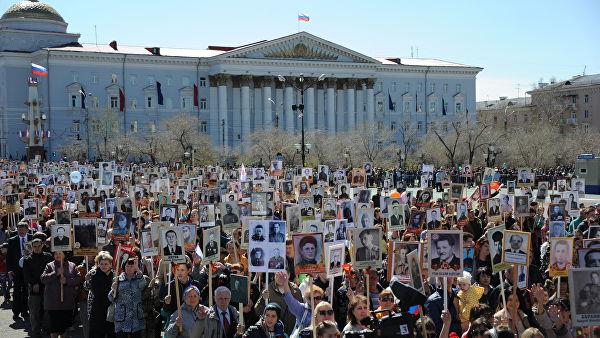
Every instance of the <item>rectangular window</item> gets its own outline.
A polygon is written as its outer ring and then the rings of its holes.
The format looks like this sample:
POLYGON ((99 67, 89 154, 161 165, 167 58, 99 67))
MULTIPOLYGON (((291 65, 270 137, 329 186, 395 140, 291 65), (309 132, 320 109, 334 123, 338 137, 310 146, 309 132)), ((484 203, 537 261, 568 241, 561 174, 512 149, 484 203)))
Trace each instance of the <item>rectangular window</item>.
POLYGON ((190 82, 189 77, 182 77, 182 86, 189 86, 190 84, 190 82))
POLYGON ((404 113, 410 113, 411 103, 410 101, 406 101, 405 100, 403 109, 404 113))
POLYGON ((589 96, 587 93, 584 97, 584 101, 585 103, 589 103, 589 96))
POLYGON ((137 107, 137 101, 136 99, 132 99, 131 102, 131 109, 136 109, 137 107))
POLYGON ((528 114, 524 114, 524 122, 528 122, 528 114))
POLYGON ((445 113, 448 113, 448 102, 446 101, 445 100, 444 105, 443 109, 447 112, 445 113))
POLYGON ((461 102, 457 102, 456 104, 455 102, 455 113, 460 113, 462 110, 462 104, 461 102))
POLYGON ((410 84, 408 81, 405 85, 405 92, 409 92, 410 90, 410 84))
POLYGON ((391 122, 390 130, 391 129, 393 132, 396 128, 396 122, 391 122))
POLYGON ((577 112, 571 112, 571 117, 572 119, 576 119, 577 117, 577 112))
POLYGON ((99 100, 97 96, 92 96, 92 102, 93 108, 99 108, 99 100))
POLYGON ((383 112, 383 108, 384 108, 383 102, 379 101, 377 103, 377 111, 379 112, 383 112))
MULTIPOLYGON (((584 127, 584 132, 587 133, 589 132, 589 124, 585 124, 584 127)), ((582 173, 586 173, 587 169, 583 168, 580 168, 581 172, 582 173)))
POLYGON ((421 92, 422 86, 422 85, 420 82, 417 86, 417 92, 421 92))
POLYGON ((435 113, 436 109, 436 102, 437 101, 433 100, 429 102, 429 109, 430 113, 435 113))
POLYGON ((418 121, 417 124, 417 130, 420 131, 422 130, 422 121, 418 121))
POLYGON ((183 97, 181 99, 181 109, 184 109, 185 111, 187 104, 186 99, 187 98, 183 97))
POLYGON ((110 107, 111 109, 115 109, 119 108, 118 96, 111 96, 110 99, 110 107))
POLYGON ((202 97, 204 98, 201 98, 200 103, 199 101, 200 109, 207 109, 207 102, 206 98, 202 97))
POLYGON ((444 84, 443 87, 444 94, 447 94, 448 90, 448 84, 444 84))
POLYGON ((154 133, 156 130, 156 126, 154 122, 150 122, 149 125, 149 129, 151 133, 154 133))
POLYGON ((207 121, 201 121, 200 131, 204 133, 207 133, 207 121))
POLYGON ((73 72, 72 71, 72 76, 73 82, 77 82, 79 81, 78 74, 79 73, 73 72))
POLYGON ((205 77, 201 77, 199 81, 199 86, 202 87, 206 87, 206 79, 205 77))
POLYGON ((154 77, 152 76, 146 76, 146 85, 154 85, 155 83, 156 82, 154 77))
POLYGON ((431 93, 435 92, 435 83, 431 83, 430 86, 430 91, 431 93))
POLYGON ((153 106, 152 97, 147 97, 146 100, 147 104, 146 102, 146 107, 148 108, 152 108, 153 106))
POLYGON ((460 84, 456 84, 456 92, 459 93, 462 91, 462 85, 460 84))
POLYGON ((167 76, 166 80, 166 84, 167 86, 171 86, 172 84, 172 78, 171 76, 167 76))
POLYGON ((134 120, 130 125, 130 131, 134 133, 137 133, 138 129, 138 124, 137 120, 134 120))
POLYGON ((91 82, 95 84, 96 83, 98 83, 98 76, 96 74, 92 74, 91 77, 91 82))
POLYGON ((71 108, 76 108, 77 106, 77 95, 71 95, 71 108))
POLYGON ((80 120, 73 120, 72 124, 71 131, 75 133, 79 133, 80 131, 80 120))
POLYGON ((589 112, 586 108, 586 110, 584 110, 584 116, 585 118, 589 118, 589 112))
POLYGON ((577 97, 578 96, 574 95, 572 97, 572 103, 575 104, 577 103, 577 97))
POLYGON ((130 75, 129 79, 130 85, 135 86, 136 82, 136 76, 134 75, 130 75))
POLYGON ((118 82, 118 77, 117 75, 113 73, 111 76, 111 83, 113 84, 117 84, 118 82))
POLYGON ((392 91, 395 92, 397 91, 397 84, 398 83, 394 82, 392 84, 392 91))

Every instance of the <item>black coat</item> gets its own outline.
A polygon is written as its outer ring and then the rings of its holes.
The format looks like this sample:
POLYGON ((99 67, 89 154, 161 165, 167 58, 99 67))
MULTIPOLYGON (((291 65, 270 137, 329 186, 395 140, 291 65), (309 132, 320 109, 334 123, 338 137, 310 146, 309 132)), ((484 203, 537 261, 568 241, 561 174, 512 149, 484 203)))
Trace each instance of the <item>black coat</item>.
POLYGON ((89 326, 92 331, 95 328, 101 328, 106 325, 106 315, 110 304, 108 297, 113 281, 114 273, 111 271, 108 275, 99 269, 94 268, 89 271, 86 280, 85 287, 89 290, 88 297, 88 312, 89 326))
MULTIPOLYGON (((19 265, 19 261, 21 257, 21 248, 20 237, 17 235, 12 237, 8 241, 8 247, 6 263, 7 263, 7 271, 19 272, 23 270, 19 265)), ((26 241, 32 240, 30 234, 27 234, 26 241)))
POLYGON ((28 286, 33 287, 33 285, 38 284, 40 288, 38 294, 43 295, 44 285, 41 281, 41 275, 45 269, 46 265, 54 260, 53 256, 47 252, 43 252, 39 254, 33 253, 29 255, 24 259, 23 268, 23 272, 25 281, 28 286))

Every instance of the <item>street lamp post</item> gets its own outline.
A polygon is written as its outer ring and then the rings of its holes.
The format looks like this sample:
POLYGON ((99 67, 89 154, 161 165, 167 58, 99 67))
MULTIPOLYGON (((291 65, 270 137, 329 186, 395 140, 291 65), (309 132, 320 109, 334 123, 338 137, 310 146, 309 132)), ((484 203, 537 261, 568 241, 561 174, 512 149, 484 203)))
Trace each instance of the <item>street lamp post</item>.
MULTIPOLYGON (((302 167, 305 167, 306 148, 305 139, 304 114, 304 94, 305 90, 311 88, 319 82, 325 80, 325 74, 321 74, 317 79, 309 82, 305 81, 303 74, 300 74, 299 81, 301 86, 297 87, 295 83, 290 83, 296 90, 300 92, 301 96, 301 102, 299 105, 293 104, 291 109, 295 112, 299 110, 300 112, 299 116, 301 119, 301 151, 302 167)), ((285 77, 281 75, 278 75, 278 80, 282 83, 286 81, 285 77)))

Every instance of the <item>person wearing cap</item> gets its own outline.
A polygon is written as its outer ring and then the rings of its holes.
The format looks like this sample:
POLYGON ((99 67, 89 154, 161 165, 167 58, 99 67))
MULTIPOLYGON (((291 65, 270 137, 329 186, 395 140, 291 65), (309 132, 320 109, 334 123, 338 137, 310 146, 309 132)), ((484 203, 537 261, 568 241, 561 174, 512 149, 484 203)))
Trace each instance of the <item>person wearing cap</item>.
POLYGON ((235 336, 237 338, 243 337, 244 338, 257 338, 280 337, 285 337, 284 326, 280 319, 281 313, 281 307, 275 303, 269 303, 265 308, 263 314, 257 323, 249 327, 245 333, 243 332, 244 327, 240 325, 235 336))
POLYGON ((32 253, 25 257, 23 265, 23 273, 28 292, 28 305, 30 316, 31 329, 30 334, 33 337, 41 337, 41 328, 43 313, 44 312, 42 299, 44 292, 44 285, 41 281, 41 276, 47 264, 51 262, 53 258, 51 254, 43 251, 44 241, 38 237, 33 239, 32 244, 32 253))

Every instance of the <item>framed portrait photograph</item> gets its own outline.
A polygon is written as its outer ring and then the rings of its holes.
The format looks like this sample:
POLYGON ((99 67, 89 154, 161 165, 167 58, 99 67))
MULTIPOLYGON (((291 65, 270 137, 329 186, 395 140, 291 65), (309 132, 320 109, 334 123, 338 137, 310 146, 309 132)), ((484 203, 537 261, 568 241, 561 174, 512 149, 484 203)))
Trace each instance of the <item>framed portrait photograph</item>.
POLYGON ((539 200, 544 201, 546 198, 548 194, 549 184, 549 182, 545 181, 541 181, 543 182, 538 182, 537 190, 536 195, 536 199, 539 200))
POLYGON ((104 210, 104 217, 107 218, 113 218, 115 213, 119 211, 117 207, 117 202, 116 198, 106 198, 104 202, 105 207, 104 210))
POLYGON ((364 168, 353 168, 351 174, 352 174, 352 178, 351 185, 354 187, 360 187, 365 186, 366 178, 366 176, 364 168))
POLYGON ((208 204, 206 205, 202 205, 198 206, 199 210, 199 226, 202 228, 206 228, 215 226, 215 212, 214 205, 212 204, 208 204))
POLYGON ((566 179, 560 179, 556 180, 556 190, 560 193, 564 192, 568 190, 569 190, 566 179))
POLYGON ((359 188, 358 193, 356 200, 357 203, 366 203, 366 204, 370 203, 371 199, 371 191, 367 189, 360 189, 359 188))
POLYGON ((204 256, 202 264, 207 264, 210 262, 214 262, 219 261, 220 257, 220 231, 219 227, 212 227, 203 229, 203 250, 204 256))
POLYGON ((389 221, 389 230, 395 231, 396 230, 400 231, 406 229, 406 222, 405 218, 406 210, 409 207, 405 204, 394 203, 388 206, 389 211, 388 215, 389 221))
POLYGON ((326 267, 326 273, 329 278, 333 277, 342 276, 343 272, 342 266, 346 263, 344 262, 345 254, 345 245, 341 243, 333 244, 326 247, 326 256, 325 261, 327 262, 326 267))
MULTIPOLYGON (((249 297, 248 288, 249 282, 247 276, 231 274, 229 278, 229 288, 231 291, 231 302, 234 303, 247 304, 249 297)), ((279 160, 274 162, 280 162, 279 160)))
POLYGON ((185 258, 183 236, 182 229, 174 226, 164 227, 159 228, 160 240, 160 251, 163 261, 174 262, 185 262, 185 258))
POLYGON ((600 287, 600 273, 597 268, 574 268, 569 270, 568 282, 569 282, 570 305, 571 319, 574 327, 578 327, 593 326, 600 325, 600 308, 598 305, 598 295, 594 291, 600 287))
POLYGON ((336 211, 336 204, 337 202, 335 198, 324 198, 322 201, 322 205, 321 218, 324 220, 334 220, 337 218, 336 211))
POLYGON ((271 161, 270 170, 270 172, 271 176, 275 176, 278 177, 282 176, 283 161, 277 160, 273 160, 275 161, 271 161))
POLYGON ((250 243, 257 242, 261 243, 265 243, 267 239, 267 234, 269 230, 269 221, 265 220, 251 220, 249 223, 249 231, 250 237, 249 239, 250 243))
POLYGON ((318 171, 317 177, 318 181, 319 182, 323 182, 327 184, 325 185, 328 185, 329 179, 329 167, 326 165, 318 165, 317 171, 318 171))
POLYGON ((459 226, 463 226, 467 224, 468 222, 468 202, 461 202, 456 204, 456 215, 457 223, 459 226))
POLYGON ((419 189, 417 192, 415 205, 418 207, 427 208, 430 206, 432 198, 433 198, 433 190, 431 189, 419 189))
POLYGON ((38 210, 38 201, 39 200, 31 198, 33 199, 24 199, 23 202, 23 210, 24 218, 29 220, 33 219, 37 219, 39 213, 38 210))
POLYGON ((487 217, 489 221, 498 221, 502 219, 501 208, 500 206, 501 202, 499 198, 491 198, 486 200, 487 208, 487 217))
POLYGON ((463 267, 464 271, 466 271, 472 274, 473 274, 474 260, 474 247, 463 247, 463 267))
POLYGON ((286 239, 286 226, 285 221, 268 221, 268 243, 285 243, 286 239))
POLYGON ((312 220, 316 218, 316 215, 314 205, 314 200, 311 194, 306 196, 303 196, 299 198, 299 204, 301 208, 300 211, 302 220, 312 220))
POLYGON ((132 225, 132 221, 131 214, 122 212, 115 212, 113 220, 113 236, 126 236, 130 233, 132 225))
POLYGON ((72 246, 71 235, 71 224, 56 224, 51 227, 51 252, 62 251, 71 251, 72 246))
MULTIPOLYGON (((389 279, 394 276, 401 282, 407 284, 411 282, 411 273, 409 263, 408 255, 414 251, 418 251, 420 247, 420 242, 414 241, 405 241, 395 240, 392 244, 392 254, 387 256, 391 258, 391 263, 393 268, 389 270, 389 279)), ((420 257, 418 252, 417 253, 417 257, 420 257)))
POLYGON ((520 289, 526 289, 529 284, 528 283, 528 275, 529 277, 528 270, 528 266, 524 265, 517 265, 517 288, 520 289))
POLYGON ((578 253, 578 263, 579 267, 586 268, 600 268, 600 247, 586 247, 578 250, 577 255, 578 253))
POLYGON ((382 236, 380 228, 370 228, 366 229, 358 228, 352 228, 352 240, 355 248, 353 266, 356 269, 364 269, 370 267, 377 268, 381 265, 382 253, 380 249, 381 237, 382 236))
POLYGON ((300 205, 289 205, 285 210, 286 223, 288 227, 288 233, 292 234, 301 232, 300 213, 300 205))
POLYGON ((267 196, 265 192, 253 192, 251 196, 251 212, 252 216, 266 216, 267 214, 267 196))
POLYGON ((93 218, 75 218, 73 221, 73 231, 74 235, 73 252, 74 256, 93 256, 98 253, 97 232, 97 219, 93 218))
POLYGON ((348 223, 354 224, 354 219, 355 211, 354 202, 351 200, 343 200, 345 201, 340 201, 339 206, 340 213, 343 219, 347 219, 348 223))
POLYGON ((573 256, 573 237, 556 237, 550 239, 550 258, 549 273, 551 277, 558 277, 556 276, 567 277, 568 275, 568 270, 572 268, 573 256))
POLYGON ((226 201, 228 202, 223 202, 219 204, 219 209, 221 216, 222 225, 223 231, 230 233, 234 230, 240 227, 240 212, 238 206, 236 202, 232 202, 226 201))
POLYGON ((548 207, 548 212, 549 220, 552 221, 566 221, 567 214, 566 212, 563 204, 550 204, 548 207))
POLYGON ((505 263, 523 265, 529 265, 529 261, 530 239, 531 234, 527 232, 508 230, 504 230, 503 247, 503 262, 505 263))
POLYGON ((451 184, 450 189, 450 199, 452 200, 456 200, 461 201, 463 196, 463 192, 464 186, 463 184, 451 184))
POLYGON ((160 221, 163 222, 169 222, 174 225, 177 225, 178 221, 178 205, 172 204, 166 204, 160 206, 160 221))
POLYGON ((196 244, 196 225, 192 223, 180 223, 176 226, 180 228, 181 228, 183 236, 184 243, 184 247, 185 251, 191 252, 195 250, 196 244))
POLYGON ((421 270, 421 265, 419 261, 420 255, 419 257, 419 252, 416 250, 407 254, 407 258, 411 280, 410 283, 414 288, 420 292, 423 292, 424 289, 423 278, 421 270))
POLYGON ((514 195, 515 193, 516 185, 516 181, 507 181, 507 193, 510 194, 514 195))
POLYGON ((343 242, 348 239, 347 228, 348 230, 348 225, 347 220, 343 219, 339 220, 335 220, 335 238, 334 242, 343 242))
POLYGON ((549 222, 548 231, 548 237, 550 238, 561 237, 565 237, 567 236, 566 227, 566 223, 563 221, 551 221, 549 222))
POLYGON ((579 195, 578 191, 566 191, 562 193, 561 192, 561 196, 564 201, 566 210, 578 210, 579 208, 579 195))
POLYGON ((307 220, 302 222, 302 232, 304 233, 317 232, 323 232, 323 228, 324 228, 323 222, 316 220, 307 220))
POLYGON ((68 210, 55 210, 55 218, 56 224, 71 224, 71 212, 68 210))
POLYGON ((481 184, 479 187, 480 199, 482 200, 486 200, 490 198, 491 193, 490 188, 490 184, 488 183, 484 183, 486 184, 481 184))
POLYGON ((421 232, 425 224, 426 220, 426 213, 422 211, 415 210, 411 210, 410 218, 411 216, 411 218, 407 228, 407 231, 412 232, 421 232))
POLYGON ((104 245, 108 244, 109 241, 108 236, 108 228, 109 220, 108 220, 104 218, 100 218, 98 219, 97 220, 97 233, 96 238, 98 245, 104 245))
POLYGON ((335 242, 335 238, 336 222, 335 220, 327 220, 322 223, 324 224, 323 228, 324 242, 327 243, 331 243, 335 242))
POLYGON ((463 262, 462 258, 463 248, 462 231, 440 230, 432 230, 427 232, 429 246, 428 253, 429 269, 431 277, 457 277, 462 276, 463 268, 463 262))
POLYGON ((374 226, 374 210, 369 203, 360 203, 356 205, 356 216, 354 224, 355 228, 370 228, 374 226))
POLYGON ((587 238, 590 239, 596 238, 600 238, 600 225, 590 225, 587 231, 587 238))
POLYGON ((153 238, 151 229, 145 229, 140 231, 140 235, 141 239, 140 240, 140 249, 142 257, 155 256, 159 254, 158 249, 155 245, 153 238))
POLYGON ((313 274, 325 272, 324 256, 325 256, 322 233, 305 233, 301 234, 297 234, 293 235, 294 253, 294 262, 296 275, 303 273, 313 274))
POLYGON ((532 187, 534 183, 534 174, 531 169, 532 168, 518 168, 517 185, 519 187, 532 187))
POLYGON ((585 187, 585 179, 583 178, 576 178, 571 180, 571 190, 573 191, 577 191, 579 196, 581 197, 585 197, 585 192, 586 194, 585 187))
POLYGON ((431 208, 433 209, 429 209, 426 211, 427 221, 427 229, 432 230, 439 228, 441 225, 441 215, 440 208, 431 208))
POLYGON ((514 208, 513 208, 515 212, 514 211, 515 216, 520 217, 525 217, 530 215, 529 204, 529 196, 525 195, 521 195, 519 196, 514 196, 514 204, 515 204, 514 208))

